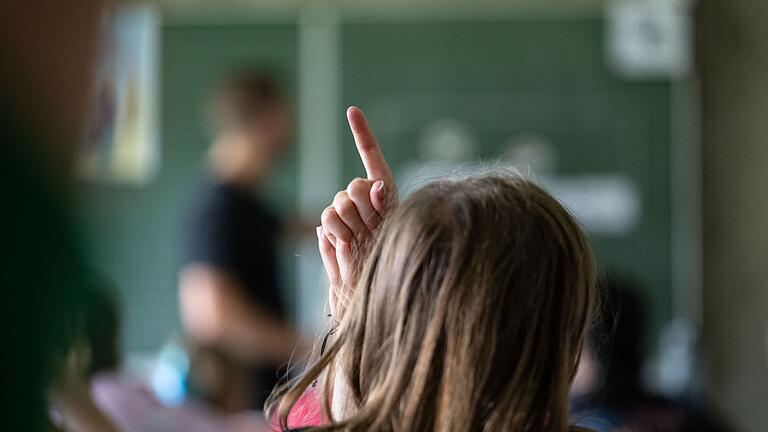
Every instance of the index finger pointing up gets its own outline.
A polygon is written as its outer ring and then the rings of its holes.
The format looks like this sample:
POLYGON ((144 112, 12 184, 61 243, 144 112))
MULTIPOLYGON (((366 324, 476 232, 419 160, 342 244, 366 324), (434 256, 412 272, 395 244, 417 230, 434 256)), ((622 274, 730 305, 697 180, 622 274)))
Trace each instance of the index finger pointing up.
POLYGON ((392 187, 392 174, 388 165, 373 133, 372 133, 362 112, 359 108, 352 106, 347 109, 347 116, 349 124, 353 134, 357 149, 361 158, 369 180, 383 180, 390 187, 392 187))

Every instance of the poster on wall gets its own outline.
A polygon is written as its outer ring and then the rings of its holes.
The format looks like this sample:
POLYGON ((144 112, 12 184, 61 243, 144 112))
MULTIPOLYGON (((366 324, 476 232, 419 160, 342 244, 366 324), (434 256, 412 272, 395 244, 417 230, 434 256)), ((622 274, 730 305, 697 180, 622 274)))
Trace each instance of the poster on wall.
POLYGON ((145 184, 153 178, 160 166, 160 150, 158 124, 158 70, 159 16, 155 7, 140 5, 128 5, 116 9, 106 22, 100 60, 95 76, 91 114, 83 140, 77 169, 84 178, 100 181, 133 184, 145 184))

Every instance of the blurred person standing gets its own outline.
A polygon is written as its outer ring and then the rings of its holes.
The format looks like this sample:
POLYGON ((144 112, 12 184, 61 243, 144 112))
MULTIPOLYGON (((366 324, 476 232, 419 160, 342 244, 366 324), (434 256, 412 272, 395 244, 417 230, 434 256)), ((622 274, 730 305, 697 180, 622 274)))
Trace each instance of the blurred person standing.
POLYGON ((186 224, 184 265, 180 273, 180 301, 182 324, 192 343, 192 384, 203 388, 204 397, 219 408, 231 411, 260 407, 281 376, 280 368, 291 359, 299 342, 298 334, 288 320, 280 289, 277 264, 277 244, 281 229, 280 222, 259 196, 258 191, 288 142, 291 120, 288 105, 276 83, 269 77, 258 71, 244 70, 227 75, 216 87, 210 102, 210 112, 214 134, 209 153, 210 176, 199 191, 186 224))

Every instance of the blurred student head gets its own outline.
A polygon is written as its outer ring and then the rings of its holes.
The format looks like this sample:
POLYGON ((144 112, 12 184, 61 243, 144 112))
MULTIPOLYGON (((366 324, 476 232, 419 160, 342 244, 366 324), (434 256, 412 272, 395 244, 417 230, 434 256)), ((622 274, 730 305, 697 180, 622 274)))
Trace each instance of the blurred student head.
POLYGON ((601 291, 604 301, 600 319, 591 329, 588 344, 582 357, 576 381, 581 386, 575 386, 573 393, 574 400, 572 405, 574 418, 589 429, 597 431, 626 432, 718 432, 727 430, 711 412, 705 412, 696 400, 675 400, 666 398, 647 390, 643 384, 643 367, 645 356, 643 346, 646 336, 647 303, 635 281, 614 274, 601 280, 601 291))
POLYGON ((632 405, 646 396, 642 383, 642 372, 645 356, 643 345, 645 341, 646 313, 645 302, 634 282, 627 278, 613 275, 601 278, 600 285, 603 300, 600 319, 591 329, 577 376, 578 386, 574 386, 573 392, 575 397, 587 397, 617 409, 632 405))
POLYGON ((229 73, 218 82, 211 96, 209 106, 210 123, 213 131, 213 142, 210 153, 210 159, 214 174, 227 180, 255 183, 264 177, 285 148, 290 137, 291 119, 288 105, 278 84, 266 73, 250 68, 229 73))
POLYGON ((118 337, 119 325, 116 297, 112 290, 107 288, 103 278, 91 276, 82 280, 82 291, 75 305, 67 311, 66 319, 62 324, 62 331, 67 337, 55 364, 55 376, 48 393, 53 395, 54 404, 68 398, 79 398, 88 393, 88 381, 94 376, 102 372, 115 371, 119 365, 118 337))

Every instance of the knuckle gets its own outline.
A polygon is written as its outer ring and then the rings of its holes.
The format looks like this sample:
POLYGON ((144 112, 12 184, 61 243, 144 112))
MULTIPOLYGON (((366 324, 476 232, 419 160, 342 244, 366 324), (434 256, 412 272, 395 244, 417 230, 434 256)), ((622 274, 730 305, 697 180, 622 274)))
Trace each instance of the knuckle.
POLYGON ((337 216, 336 214, 336 210, 332 207, 328 207, 323 210, 323 211, 321 215, 321 220, 324 225, 329 223, 331 221, 337 216))
POLYGON ((344 199, 335 204, 336 211, 342 218, 354 216, 356 213, 356 209, 353 202, 348 198, 344 199))
POLYGON ((342 191, 337 192, 334 197, 333 202, 334 204, 339 203, 344 200, 349 198, 348 197, 346 190, 342 190, 342 191))
POLYGON ((362 197, 367 195, 370 188, 368 181, 361 178, 356 178, 351 181, 347 187, 346 191, 350 197, 362 197))

